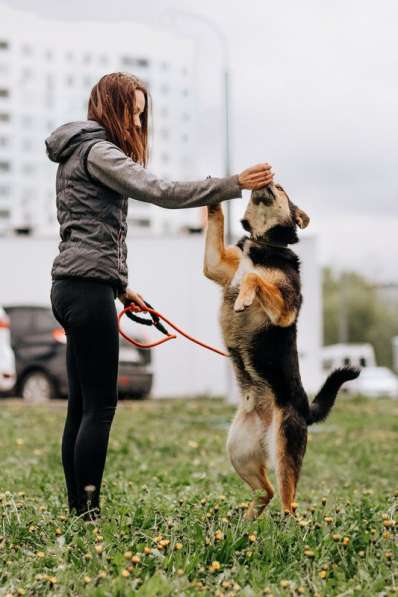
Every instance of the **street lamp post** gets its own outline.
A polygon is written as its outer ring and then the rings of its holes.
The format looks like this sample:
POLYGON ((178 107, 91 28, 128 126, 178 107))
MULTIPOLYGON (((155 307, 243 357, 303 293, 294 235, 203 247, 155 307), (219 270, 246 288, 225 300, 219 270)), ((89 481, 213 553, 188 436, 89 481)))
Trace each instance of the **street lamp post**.
MULTIPOLYGON (((224 114, 224 121, 223 125, 224 133, 224 176, 231 176, 231 170, 230 132, 230 82, 229 59, 228 44, 226 36, 223 30, 213 21, 202 15, 185 11, 174 11, 170 14, 165 15, 169 18, 171 16, 195 20, 204 24, 215 34, 221 44, 223 56, 222 79, 223 94, 224 114)), ((225 210, 226 238, 227 244, 231 244, 232 240, 232 206, 230 201, 224 202, 225 210)))

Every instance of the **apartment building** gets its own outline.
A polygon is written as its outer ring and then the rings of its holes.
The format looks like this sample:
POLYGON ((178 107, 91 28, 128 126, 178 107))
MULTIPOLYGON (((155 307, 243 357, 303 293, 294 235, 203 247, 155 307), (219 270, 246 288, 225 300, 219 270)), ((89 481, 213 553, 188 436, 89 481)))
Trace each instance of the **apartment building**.
MULTIPOLYGON (((188 180, 196 177, 193 150, 195 143, 195 125, 194 50, 192 41, 140 24, 120 22, 63 22, 43 19, 31 14, 17 12, 0 5, 0 234, 21 234, 50 235, 57 234, 55 195, 55 177, 56 165, 49 161, 45 152, 44 140, 53 129, 65 122, 86 119, 88 97, 92 86, 104 73, 118 71, 133 72, 148 84, 153 101, 150 134, 151 159, 148 167, 159 176, 180 180, 188 180)), ((131 200, 129 211, 129 229, 137 233, 176 233, 184 226, 198 226, 199 211, 170 212, 157 207, 131 200)))

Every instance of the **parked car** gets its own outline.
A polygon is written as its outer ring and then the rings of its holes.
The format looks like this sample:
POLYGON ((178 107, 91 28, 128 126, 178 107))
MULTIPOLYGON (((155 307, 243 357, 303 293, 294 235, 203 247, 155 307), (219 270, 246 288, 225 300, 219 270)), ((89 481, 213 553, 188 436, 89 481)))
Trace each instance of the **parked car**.
POLYGON ((361 371, 359 378, 346 383, 345 386, 345 390, 351 394, 359 394, 370 397, 384 397, 398 398, 398 378, 391 370, 386 367, 364 367, 361 371))
POLYGON ((325 374, 331 373, 334 369, 345 366, 362 367, 375 367, 376 365, 375 353, 372 345, 368 343, 355 344, 353 343, 342 343, 332 345, 324 346, 321 350, 322 367, 325 374))
POLYGON ((7 392, 15 385, 16 377, 14 353, 11 346, 11 339, 9 325, 9 319, 4 309, 0 305, 0 393, 7 392))
MULTIPOLYGON (((54 317, 51 308, 31 305, 15 306, 4 306, 10 321, 11 344, 15 353, 16 367, 16 381, 13 388, 12 393, 30 401, 41 402, 56 398, 67 397, 68 391, 66 364, 66 337, 63 329, 54 317)), ((151 366, 151 350, 138 349, 120 337, 118 381, 119 397, 147 398, 151 390, 153 378, 151 366)))

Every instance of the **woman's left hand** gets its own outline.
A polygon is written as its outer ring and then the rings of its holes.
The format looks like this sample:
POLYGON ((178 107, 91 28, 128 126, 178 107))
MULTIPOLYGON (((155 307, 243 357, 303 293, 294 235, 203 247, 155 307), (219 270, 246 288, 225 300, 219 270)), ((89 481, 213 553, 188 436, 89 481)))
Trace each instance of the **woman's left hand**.
POLYGON ((119 300, 126 306, 132 302, 133 303, 142 308, 145 308, 146 306, 143 298, 140 294, 136 292, 131 289, 127 288, 125 292, 118 295, 119 300))

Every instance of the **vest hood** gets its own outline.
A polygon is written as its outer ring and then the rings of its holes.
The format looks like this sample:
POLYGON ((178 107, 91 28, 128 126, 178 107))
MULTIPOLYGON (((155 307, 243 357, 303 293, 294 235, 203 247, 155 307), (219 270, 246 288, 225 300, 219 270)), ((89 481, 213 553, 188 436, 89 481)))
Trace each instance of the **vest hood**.
POLYGON ((47 154, 50 160, 58 163, 66 161, 80 143, 93 139, 107 139, 107 134, 105 128, 100 124, 93 120, 87 120, 85 121, 77 121, 66 123, 55 129, 45 141, 47 154))

